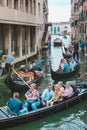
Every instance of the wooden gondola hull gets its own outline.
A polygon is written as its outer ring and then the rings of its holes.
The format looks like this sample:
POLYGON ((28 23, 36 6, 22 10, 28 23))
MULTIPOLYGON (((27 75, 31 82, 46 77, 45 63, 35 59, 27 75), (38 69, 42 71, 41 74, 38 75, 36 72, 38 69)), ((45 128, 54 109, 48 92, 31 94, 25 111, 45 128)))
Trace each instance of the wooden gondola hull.
MULTIPOLYGON (((20 93, 21 92, 25 91, 29 89, 27 85, 25 85, 23 81, 14 82, 14 79, 13 81, 11 77, 7 77, 4 81, 4 82, 11 91, 11 92, 15 92, 15 91, 20 93)), ((34 83, 39 83, 42 79, 42 77, 38 78, 34 80, 31 82, 29 82, 29 84, 34 83)))
POLYGON ((62 46, 62 42, 54 42, 54 46, 62 46))
POLYGON ((77 74, 80 66, 78 65, 75 69, 75 70, 67 72, 68 73, 57 72, 59 71, 53 71, 51 68, 51 76, 53 80, 59 80, 65 78, 71 77, 76 74, 77 74))
MULTIPOLYGON (((85 90, 81 92, 77 95, 64 101, 62 101, 52 106, 42 108, 38 108, 38 110, 36 111, 32 111, 22 115, 16 116, 11 116, 1 119, 0 117, 0 128, 3 129, 12 127, 25 124, 26 123, 28 123, 36 120, 39 119, 46 117, 54 113, 61 111, 77 104, 86 99, 87 99, 87 89, 83 89, 85 90)), ((0 111, 1 113, 1 109, 0 107, 0 111)), ((2 109, 3 111, 3 108, 2 109)))

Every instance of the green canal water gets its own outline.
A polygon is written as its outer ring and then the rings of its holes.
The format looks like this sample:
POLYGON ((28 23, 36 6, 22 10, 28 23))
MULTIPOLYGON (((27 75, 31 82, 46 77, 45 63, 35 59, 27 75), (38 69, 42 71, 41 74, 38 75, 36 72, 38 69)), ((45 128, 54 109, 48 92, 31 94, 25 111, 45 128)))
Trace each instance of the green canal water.
MULTIPOLYGON (((50 115, 49 117, 41 119, 31 123, 23 124, 23 125, 12 128, 6 129, 9 130, 87 130, 87 100, 83 102, 63 111, 53 114, 55 115, 50 115)), ((44 51, 42 52, 42 56, 44 56, 46 60, 45 72, 44 77, 41 82, 37 85, 37 87, 40 93, 45 89, 48 82, 58 82, 51 79, 50 70, 50 62, 53 69, 54 70, 56 70, 58 67, 59 61, 60 63, 60 59, 62 56, 62 48, 60 47, 54 47, 53 44, 53 40, 55 37, 54 35, 52 38, 51 49, 47 51, 44 51)), ((7 86, 3 83, 5 76, 1 77, 0 78, 0 106, 6 105, 7 101, 12 95, 11 91, 7 88, 7 86)), ((86 57, 84 56, 80 56, 81 67, 80 68, 80 72, 84 72, 85 71, 86 63, 86 57)), ((67 77, 67 78, 65 81, 63 78, 63 82, 65 82, 67 80, 77 80, 77 76, 73 76, 72 78, 67 77)), ((24 92, 22 93, 20 93, 20 98, 23 102, 25 99, 24 94, 26 93, 24 92)), ((69 41, 67 42, 70 42, 70 39, 68 39, 69 41)), ((68 41, 63 41, 66 42, 68 41)))

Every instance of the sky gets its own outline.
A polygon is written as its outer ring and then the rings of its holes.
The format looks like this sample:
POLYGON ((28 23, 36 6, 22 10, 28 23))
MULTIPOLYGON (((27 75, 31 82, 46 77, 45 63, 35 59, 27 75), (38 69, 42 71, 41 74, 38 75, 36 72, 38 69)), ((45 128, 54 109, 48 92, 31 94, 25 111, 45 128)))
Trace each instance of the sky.
POLYGON ((71 13, 71 0, 48 0, 48 6, 49 10, 48 21, 51 22, 65 22, 69 21, 69 20, 71 13))

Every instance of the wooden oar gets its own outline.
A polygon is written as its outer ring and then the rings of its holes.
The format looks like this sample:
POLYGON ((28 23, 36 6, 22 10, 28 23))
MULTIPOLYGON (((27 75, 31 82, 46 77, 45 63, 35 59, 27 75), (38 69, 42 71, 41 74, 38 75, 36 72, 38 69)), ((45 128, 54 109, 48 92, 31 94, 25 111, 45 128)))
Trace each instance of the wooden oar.
POLYGON ((12 68, 13 72, 20 77, 20 78, 25 84, 26 85, 30 88, 30 85, 19 75, 13 67, 12 68))

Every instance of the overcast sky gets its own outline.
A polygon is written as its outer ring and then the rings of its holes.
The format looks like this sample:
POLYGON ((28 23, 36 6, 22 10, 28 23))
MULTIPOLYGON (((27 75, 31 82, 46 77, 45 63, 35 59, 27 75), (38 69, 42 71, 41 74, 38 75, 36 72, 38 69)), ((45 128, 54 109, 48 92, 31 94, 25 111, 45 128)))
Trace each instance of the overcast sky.
POLYGON ((62 22, 69 21, 69 20, 71 13, 71 0, 48 0, 48 6, 49 10, 48 21, 51 22, 62 22))

